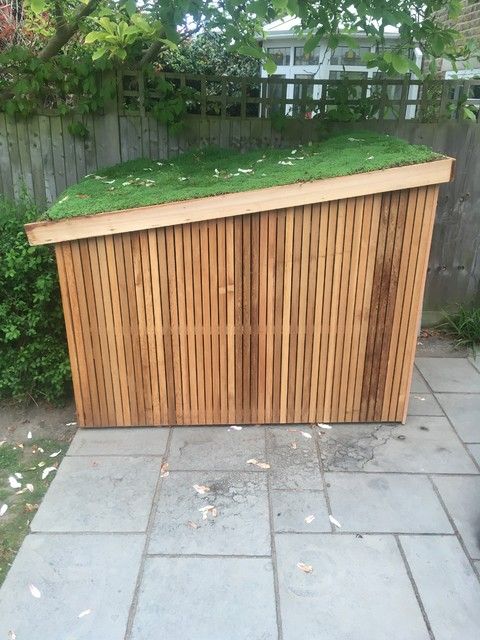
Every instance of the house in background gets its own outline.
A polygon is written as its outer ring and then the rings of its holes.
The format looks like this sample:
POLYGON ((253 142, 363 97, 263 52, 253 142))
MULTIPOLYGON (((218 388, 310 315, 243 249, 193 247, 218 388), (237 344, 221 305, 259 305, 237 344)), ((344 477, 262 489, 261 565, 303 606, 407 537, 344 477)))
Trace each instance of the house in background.
MULTIPOLYGON (((295 33, 295 29, 300 23, 299 18, 286 18, 273 22, 265 27, 263 45, 277 64, 275 74, 269 76, 262 64, 261 77, 289 79, 291 83, 269 83, 269 92, 271 97, 280 99, 317 100, 321 97, 321 86, 304 82, 294 83, 295 80, 320 80, 348 78, 359 80, 376 78, 380 75, 377 68, 367 68, 363 58, 365 53, 374 51, 374 47, 359 32, 358 36, 359 46, 354 49, 344 44, 333 50, 327 49, 326 42, 322 43, 311 53, 304 53, 304 39, 295 33)), ((394 28, 385 34, 387 46, 394 46, 399 34, 394 28)), ((388 87, 389 99, 400 99, 401 85, 388 87)), ((421 53, 416 50, 411 54, 417 65, 421 65, 421 53)), ((416 99, 417 87, 410 87, 408 99, 416 99)), ((284 111, 288 115, 292 115, 292 105, 287 104, 284 111)), ((407 109, 407 117, 414 117, 414 111, 407 109)))

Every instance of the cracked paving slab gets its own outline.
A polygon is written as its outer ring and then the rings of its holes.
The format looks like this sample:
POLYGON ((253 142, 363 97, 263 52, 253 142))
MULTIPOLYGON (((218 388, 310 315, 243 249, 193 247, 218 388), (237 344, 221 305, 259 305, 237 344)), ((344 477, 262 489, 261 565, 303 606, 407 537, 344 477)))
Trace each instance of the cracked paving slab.
POLYGON ((319 490, 323 488, 318 461, 315 438, 315 432, 308 426, 289 426, 267 427, 267 458, 271 468, 269 472, 272 489, 288 489, 319 490), (306 438, 303 433, 312 436, 306 438))
POLYGON ((269 521, 269 512, 266 475, 261 472, 171 472, 162 485, 148 550, 149 554, 194 554, 217 555, 269 555, 271 551, 269 521), (215 507, 216 516, 209 509, 205 520, 200 509, 208 506, 215 507), (210 488, 204 494, 200 494, 193 488, 194 484, 210 488))
POLYGON ((320 453, 326 471, 353 471, 423 473, 478 473, 478 470, 463 446, 446 418, 433 416, 425 417, 413 416, 408 418, 406 424, 364 424, 336 425, 330 430, 319 435, 320 453))

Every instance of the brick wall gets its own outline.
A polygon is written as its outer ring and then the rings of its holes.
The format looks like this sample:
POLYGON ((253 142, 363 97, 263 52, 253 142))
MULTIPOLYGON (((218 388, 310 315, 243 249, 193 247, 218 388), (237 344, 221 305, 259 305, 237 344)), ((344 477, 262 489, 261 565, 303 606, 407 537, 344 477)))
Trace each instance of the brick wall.
POLYGON ((459 17, 454 21, 447 19, 447 13, 446 9, 440 10, 437 14, 441 20, 460 31, 466 38, 480 38, 480 0, 461 0, 462 11, 459 17))

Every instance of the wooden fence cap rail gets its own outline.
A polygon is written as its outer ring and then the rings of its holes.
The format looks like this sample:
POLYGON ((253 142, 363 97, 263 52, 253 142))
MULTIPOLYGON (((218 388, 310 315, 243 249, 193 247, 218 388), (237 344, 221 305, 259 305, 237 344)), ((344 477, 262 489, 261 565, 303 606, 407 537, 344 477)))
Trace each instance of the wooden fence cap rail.
POLYGON ((85 238, 109 235, 228 217, 303 205, 437 184, 448 182, 453 179, 455 159, 447 157, 429 162, 321 180, 290 184, 243 192, 239 192, 104 213, 93 215, 68 218, 52 221, 39 221, 24 225, 30 245, 50 244, 85 238))

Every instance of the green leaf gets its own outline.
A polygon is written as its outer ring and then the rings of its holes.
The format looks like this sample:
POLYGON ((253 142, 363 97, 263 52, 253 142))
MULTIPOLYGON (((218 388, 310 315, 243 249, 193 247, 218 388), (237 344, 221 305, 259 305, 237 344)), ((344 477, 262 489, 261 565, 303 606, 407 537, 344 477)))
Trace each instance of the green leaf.
POLYGON ((35 14, 39 14, 43 12, 45 10, 46 4, 46 0, 30 0, 30 6, 32 10, 35 14))
POLYGON ((468 119, 476 122, 477 118, 477 115, 468 106, 464 106, 463 109, 463 118, 468 119))
POLYGON ((263 64, 263 66, 268 75, 275 73, 277 66, 275 62, 270 58, 266 58, 263 64))
POLYGON ((314 51, 314 50, 318 45, 322 37, 322 34, 314 34, 307 39, 304 45, 304 51, 307 55, 308 54, 314 51))
POLYGON ((92 60, 97 60, 105 55, 107 51, 106 47, 100 47, 94 51, 92 55, 92 60))
POLYGON ((396 72, 402 75, 406 73, 410 70, 410 63, 409 59, 405 56, 400 55, 392 53, 391 58, 391 62, 392 66, 396 72))

